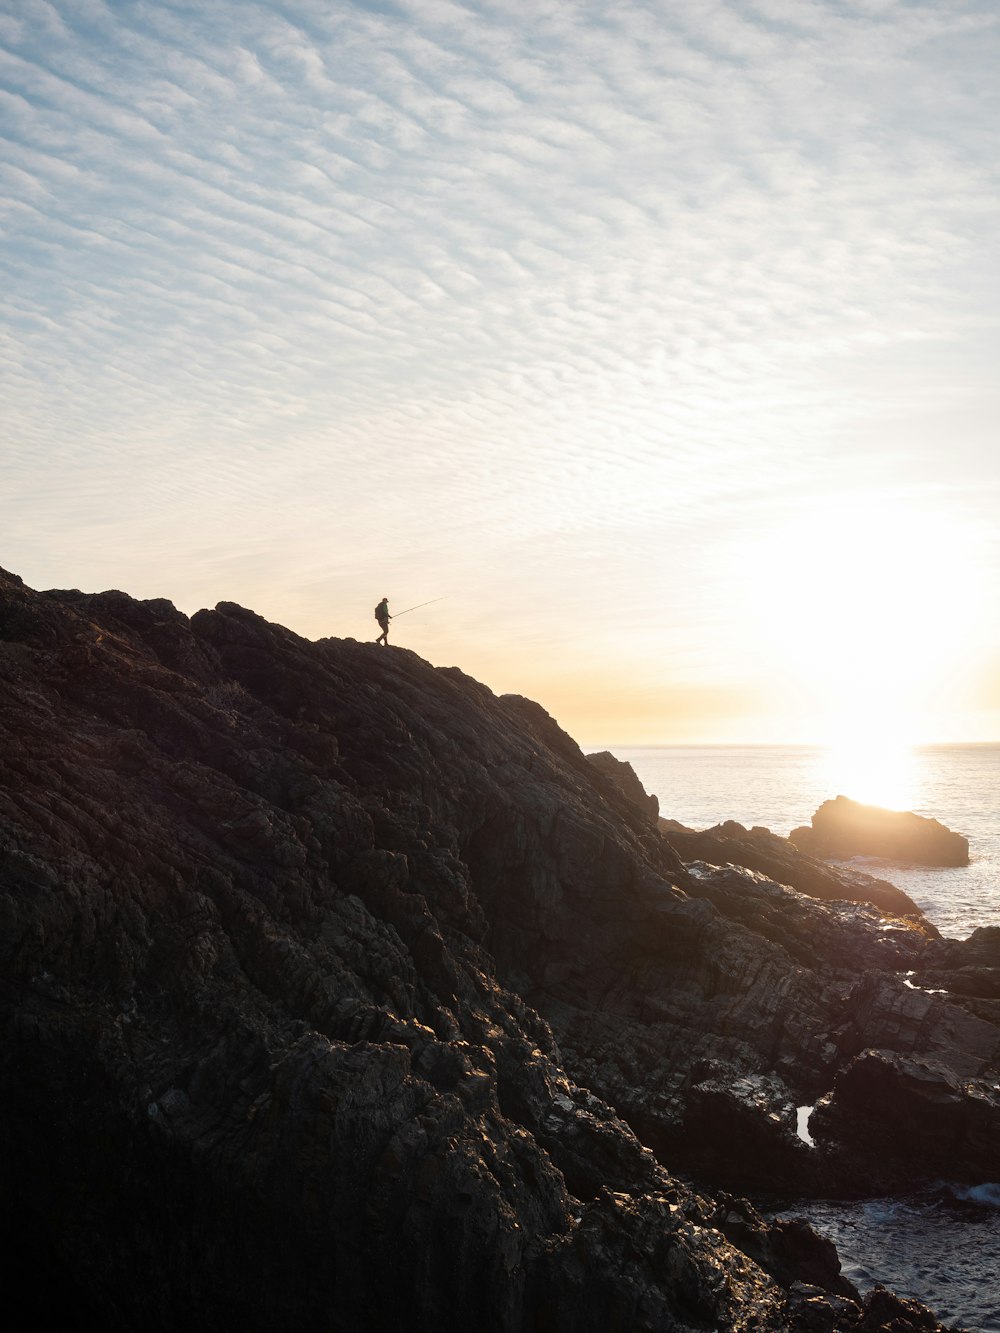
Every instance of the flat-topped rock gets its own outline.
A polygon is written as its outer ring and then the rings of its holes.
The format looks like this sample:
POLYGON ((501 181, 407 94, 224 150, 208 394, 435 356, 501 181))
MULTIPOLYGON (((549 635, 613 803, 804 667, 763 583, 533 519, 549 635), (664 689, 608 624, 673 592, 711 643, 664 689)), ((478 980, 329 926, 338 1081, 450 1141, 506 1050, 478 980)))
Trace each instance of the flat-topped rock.
POLYGON ((812 856, 835 859, 865 856, 932 866, 963 866, 969 863, 969 841, 935 819, 861 803, 839 794, 835 799, 824 802, 812 817, 811 826, 794 829, 789 836, 790 841, 802 851, 812 856))

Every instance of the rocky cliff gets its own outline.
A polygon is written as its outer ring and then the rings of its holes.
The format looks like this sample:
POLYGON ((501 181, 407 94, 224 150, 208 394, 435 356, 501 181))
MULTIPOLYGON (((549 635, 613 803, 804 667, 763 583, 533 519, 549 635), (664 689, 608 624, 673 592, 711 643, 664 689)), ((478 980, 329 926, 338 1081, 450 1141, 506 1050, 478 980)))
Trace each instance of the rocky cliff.
POLYGON ((941 1169, 968 1180, 997 1178, 995 941, 957 953, 919 920, 854 901, 818 901, 738 861, 683 860, 615 777, 599 772, 536 703, 494 694, 455 669, 435 669, 408 651, 334 639, 311 643, 230 603, 187 619, 165 601, 136 602, 122 593, 36 592, 0 573, 0 1062, 0 1152, 8 1302, 32 1317, 94 1313, 107 1330, 438 1330, 936 1328, 929 1313, 880 1292, 862 1304, 839 1276, 836 1256, 804 1226, 766 1223, 736 1192, 902 1186, 941 1169), (817 1102, 813 1148, 795 1134, 795 1105, 817 1102))

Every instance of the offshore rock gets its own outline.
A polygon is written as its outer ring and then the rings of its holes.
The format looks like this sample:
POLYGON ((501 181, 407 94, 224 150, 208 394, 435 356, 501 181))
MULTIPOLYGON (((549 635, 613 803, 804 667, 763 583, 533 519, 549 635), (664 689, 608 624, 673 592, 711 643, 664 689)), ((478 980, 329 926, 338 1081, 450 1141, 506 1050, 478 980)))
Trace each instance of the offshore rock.
MULTIPOLYGON (((795 1136, 794 1107, 827 1091, 864 1050, 931 1056, 956 1079, 941 1125, 965 1125, 979 1091, 962 1083, 971 1060, 985 1078, 992 1025, 948 997, 926 997, 905 984, 932 945, 918 925, 859 903, 821 903, 750 869, 687 864, 536 703, 495 694, 455 669, 436 670, 408 651, 332 639, 313 644, 229 602, 188 619, 163 600, 136 602, 123 593, 37 592, 0 573, 0 1204, 7 1307, 26 1323, 96 1311, 107 1330, 442 1330, 754 1329, 882 1327, 835 1280, 821 1241, 791 1244, 742 1204, 745 1234, 723 1223, 734 1208, 672 1175, 697 1171, 722 1188, 844 1188, 866 1140, 849 1115, 833 1116, 814 1150, 795 1136), (53 1275, 65 1281, 65 1309, 53 1310, 53 1275)), ((909 1183, 924 1172, 923 1140, 899 1147, 897 1177, 909 1183)), ((971 1177, 987 1180, 996 1150, 984 1138, 964 1159, 971 1177)))
POLYGON ((812 817, 811 826, 794 829, 788 837, 801 850, 817 857, 844 858, 863 856, 933 866, 965 866, 969 861, 968 840, 937 821, 908 812, 899 812, 859 803, 841 795, 823 803, 812 817))

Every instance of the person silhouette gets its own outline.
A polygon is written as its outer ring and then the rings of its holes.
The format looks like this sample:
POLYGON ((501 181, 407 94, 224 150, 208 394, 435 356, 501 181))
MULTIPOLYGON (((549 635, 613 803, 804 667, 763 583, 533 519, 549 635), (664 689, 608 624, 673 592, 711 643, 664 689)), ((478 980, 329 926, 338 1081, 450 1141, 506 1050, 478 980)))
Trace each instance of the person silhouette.
POLYGON ((388 634, 389 622, 392 618, 388 610, 387 597, 383 597, 381 601, 376 605, 374 615, 382 630, 382 634, 375 641, 388 647, 388 634))

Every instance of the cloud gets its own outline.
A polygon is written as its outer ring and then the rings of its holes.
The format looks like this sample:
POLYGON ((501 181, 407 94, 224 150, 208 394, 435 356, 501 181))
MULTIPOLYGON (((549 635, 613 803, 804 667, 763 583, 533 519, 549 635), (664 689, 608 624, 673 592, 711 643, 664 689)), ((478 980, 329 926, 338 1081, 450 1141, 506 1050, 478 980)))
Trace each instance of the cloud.
MULTIPOLYGON (((769 505, 865 476, 889 493, 946 450, 967 498, 996 492, 984 421, 995 408, 987 368, 996 363, 997 91, 989 79, 999 44, 996 16, 973 3, 787 3, 783 0, 533 3, 232 4, 194 10, 159 1, 122 8, 30 3, 0 25, 4 152, 7 474, 19 498, 5 559, 39 582, 92 550, 95 571, 119 560, 119 585, 137 568, 143 579, 252 602, 260 545, 274 543, 274 588, 296 582, 324 542, 330 589, 344 554, 390 578, 418 551, 430 571, 488 585, 513 619, 526 584, 571 601, 582 644, 629 616, 680 565, 701 589, 676 606, 697 639, 725 605, 690 542, 717 540, 718 522, 754 524, 769 505), (198 524, 225 534, 233 555, 189 559, 198 524), (942 421, 961 394, 967 443, 916 421, 942 421)), ((307 630, 327 611, 296 600, 307 630)))

